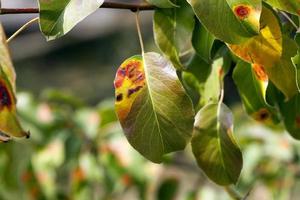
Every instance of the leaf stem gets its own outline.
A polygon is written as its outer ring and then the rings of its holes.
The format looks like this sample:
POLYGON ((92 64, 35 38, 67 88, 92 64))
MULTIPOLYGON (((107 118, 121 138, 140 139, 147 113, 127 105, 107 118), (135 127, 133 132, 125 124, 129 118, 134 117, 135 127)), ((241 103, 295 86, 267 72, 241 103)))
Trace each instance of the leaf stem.
POLYGON ((12 40, 24 30, 29 26, 39 20, 39 17, 37 17, 31 20, 26 23, 12 35, 7 39, 7 43, 8 43, 12 40))
POLYGON ((143 39, 140 26, 139 11, 138 9, 137 12, 135 14, 135 18, 137 30, 139 38, 140 45, 141 47, 142 55, 144 55, 144 46, 143 39))

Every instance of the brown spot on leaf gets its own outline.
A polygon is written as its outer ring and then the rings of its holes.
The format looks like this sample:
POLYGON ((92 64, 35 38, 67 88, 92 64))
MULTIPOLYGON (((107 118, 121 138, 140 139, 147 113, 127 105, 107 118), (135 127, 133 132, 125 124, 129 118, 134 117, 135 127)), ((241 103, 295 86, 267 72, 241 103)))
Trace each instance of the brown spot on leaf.
POLYGON ((260 81, 266 81, 264 82, 268 81, 268 76, 265 71, 264 67, 258 64, 253 64, 252 66, 256 76, 260 81))
POLYGON ((121 101, 123 100, 123 94, 118 94, 116 97, 116 101, 120 102, 121 101))
POLYGON ((237 17, 243 20, 244 19, 248 17, 250 15, 251 9, 249 6, 245 5, 239 5, 235 7, 234 8, 234 12, 237 17))
POLYGON ((128 91, 128 96, 127 94, 128 98, 133 94, 137 92, 144 87, 142 86, 137 86, 136 88, 130 89, 128 91))
POLYGON ((12 104, 12 97, 9 92, 5 84, 3 83, 5 82, 0 81, 0 110, 4 108, 5 107, 11 108, 12 104))
POLYGON ((256 121, 263 122, 267 121, 271 116, 270 112, 266 109, 264 108, 261 109, 257 112, 254 114, 254 118, 256 121))

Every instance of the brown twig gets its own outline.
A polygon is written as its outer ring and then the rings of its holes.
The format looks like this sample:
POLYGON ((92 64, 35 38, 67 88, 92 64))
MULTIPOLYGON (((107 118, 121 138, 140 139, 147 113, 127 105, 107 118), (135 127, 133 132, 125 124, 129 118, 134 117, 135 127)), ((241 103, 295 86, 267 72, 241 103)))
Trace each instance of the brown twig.
MULTIPOLYGON (((100 8, 120 9, 126 9, 134 11, 134 12, 138 10, 142 11, 143 10, 151 10, 155 9, 155 6, 153 6, 147 3, 129 3, 111 2, 104 2, 100 8)), ((11 14, 30 14, 39 13, 39 9, 37 8, 0 8, 0 15, 11 14)))

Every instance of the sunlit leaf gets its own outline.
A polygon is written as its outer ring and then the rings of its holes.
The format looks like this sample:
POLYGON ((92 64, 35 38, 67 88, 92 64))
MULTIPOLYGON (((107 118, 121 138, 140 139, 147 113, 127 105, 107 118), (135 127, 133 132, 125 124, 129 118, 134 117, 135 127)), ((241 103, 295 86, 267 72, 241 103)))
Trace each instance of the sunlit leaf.
POLYGON ((201 22, 207 29, 210 32, 214 35, 219 39, 228 43, 235 44, 239 43, 243 41, 247 38, 251 37, 259 33, 259 21, 261 10, 261 0, 248 1, 246 0, 209 0, 211 1, 203 0, 187 0, 193 8, 195 13, 201 22))
POLYGON ((180 59, 180 55, 190 50, 192 47, 191 43, 192 31, 194 27, 194 15, 192 10, 185 0, 181 0, 177 2, 180 7, 169 9, 157 9, 154 14, 154 35, 155 41, 160 50, 164 53, 177 69, 184 69, 180 59))
POLYGON ((209 63, 211 59, 211 53, 215 38, 211 33, 207 31, 205 27, 201 25, 199 21, 197 21, 193 32, 192 43, 195 50, 198 55, 204 60, 209 63))
POLYGON ((240 44, 236 45, 228 45, 233 52, 238 56, 244 60, 251 63, 255 63, 261 65, 265 67, 271 67, 275 65, 281 58, 282 54, 282 36, 280 24, 277 17, 275 15, 272 10, 265 7, 263 9, 260 24, 261 22, 261 27, 260 34, 256 36, 251 38, 240 44))
POLYGON ((220 185, 226 185, 235 184, 239 177, 242 167, 242 154, 233 136, 233 117, 231 112, 227 106, 223 104, 209 104, 200 110, 196 116, 195 123, 194 134, 192 140, 192 150, 198 164, 209 178, 216 183, 220 185))
POLYGON ((293 14, 300 15, 300 2, 297 0, 263 0, 272 6, 279 9, 289 12, 293 14))
POLYGON ((86 17, 95 11, 103 4, 104 0, 39 0, 40 16, 40 26, 41 30, 48 40, 52 40, 60 37, 64 35, 72 29, 75 25, 81 21, 86 17))
POLYGON ((254 64, 252 65, 246 62, 240 61, 235 68, 233 75, 233 78, 238 89, 244 106, 248 114, 256 120, 265 123, 269 123, 273 122, 275 123, 279 122, 277 114, 278 111, 273 107, 268 104, 266 100, 266 92, 268 84, 268 77, 264 70, 260 65, 254 64))
POLYGON ((170 8, 178 6, 171 1, 171 0, 147 0, 150 4, 154 5, 160 8, 170 8))
POLYGON ((154 53, 147 53, 143 56, 135 56, 128 59, 118 69, 115 81, 116 95, 116 111, 123 129, 130 144, 146 158, 154 162, 161 162, 164 154, 175 151, 184 149, 191 136, 193 127, 193 119, 194 113, 191 101, 185 92, 178 78, 175 70, 172 65, 168 61, 158 54, 154 53))
POLYGON ((15 91, 15 86, 16 76, 15 72, 11 59, 10 54, 6 40, 7 40, 5 33, 1 24, 0 25, 0 60, 0 64, 2 67, 2 69, 7 76, 8 79, 12 86, 14 91, 15 91))
POLYGON ((258 65, 264 68, 269 78, 275 85, 275 86, 285 94, 286 98, 290 98, 294 96, 298 91, 297 87, 296 74, 295 68, 291 60, 291 57, 295 56, 297 49, 293 41, 282 34, 280 24, 276 16, 273 11, 269 8, 264 7, 261 18, 261 25, 262 27, 259 35, 247 40, 247 41, 238 45, 228 45, 233 52, 238 56, 244 60, 250 63, 258 65))

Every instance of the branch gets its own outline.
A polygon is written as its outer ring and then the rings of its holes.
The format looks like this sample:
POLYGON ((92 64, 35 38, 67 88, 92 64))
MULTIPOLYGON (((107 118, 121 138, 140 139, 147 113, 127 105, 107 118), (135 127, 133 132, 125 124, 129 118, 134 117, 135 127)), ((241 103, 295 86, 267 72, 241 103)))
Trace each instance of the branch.
MULTIPOLYGON (((119 9, 126 9, 136 12, 134 11, 141 10, 154 10, 155 8, 155 6, 153 6, 147 3, 128 3, 110 2, 104 2, 100 8, 119 9)), ((11 14, 30 14, 39 13, 39 9, 37 8, 0 8, 0 15, 11 14)))

